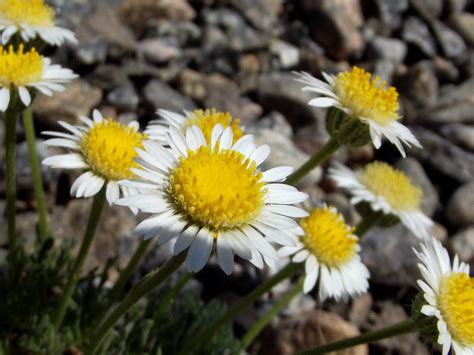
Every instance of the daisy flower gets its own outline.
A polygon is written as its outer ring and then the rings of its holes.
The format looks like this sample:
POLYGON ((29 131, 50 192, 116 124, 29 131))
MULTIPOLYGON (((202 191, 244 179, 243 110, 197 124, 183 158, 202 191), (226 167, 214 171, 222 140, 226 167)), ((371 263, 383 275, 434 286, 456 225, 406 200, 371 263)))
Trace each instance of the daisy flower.
POLYGON ((365 292, 368 288, 369 271, 361 261, 359 254, 360 248, 358 241, 358 237, 353 234, 354 229, 346 224, 342 216, 334 207, 324 206, 313 209, 309 216, 299 221, 304 233, 297 238, 296 246, 285 246, 278 251, 280 256, 286 256, 293 255, 292 260, 298 263, 305 262, 305 269, 304 292, 308 293, 313 289, 319 277, 319 285, 318 298, 322 301, 330 297, 344 300, 352 296, 365 292))
POLYGON ((20 45, 17 51, 13 50, 13 46, 9 46, 8 52, 0 45, 0 111, 5 112, 8 108, 12 91, 17 91, 22 102, 25 106, 29 106, 31 102, 31 95, 28 88, 37 90, 46 95, 52 95, 52 91, 60 91, 65 90, 63 84, 77 77, 71 70, 65 69, 58 65, 52 65, 50 59, 40 56, 34 48, 25 53, 23 45, 20 45))
POLYGON ((117 181, 135 177, 131 169, 139 166, 134 160, 137 156, 136 149, 142 147, 146 135, 138 132, 139 124, 135 120, 126 126, 110 119, 105 119, 97 109, 93 111, 93 120, 82 116, 80 118, 84 125, 73 125, 59 121, 60 125, 68 131, 67 133, 48 131, 42 133, 55 138, 44 141, 46 145, 66 148, 72 151, 66 154, 52 156, 45 159, 42 163, 54 168, 69 169, 86 169, 86 171, 76 179, 71 188, 71 195, 78 197, 90 197, 98 193, 106 183, 106 197, 110 205, 120 197, 120 191, 124 197, 136 194, 137 190, 132 187, 118 186, 117 181))
POLYGON ((185 116, 180 114, 165 110, 161 109, 156 111, 160 117, 159 119, 150 121, 145 131, 146 134, 152 139, 162 142, 166 142, 166 135, 170 126, 174 127, 181 131, 184 134, 188 128, 194 125, 198 126, 209 144, 213 128, 216 124, 220 124, 225 129, 231 127, 233 134, 234 140, 240 139, 244 134, 243 129, 239 126, 240 119, 232 117, 230 113, 221 112, 214 109, 209 109, 203 110, 199 109, 189 112, 185 112, 185 116))
POLYGON ((43 0, 0 0, 0 30, 2 34, 1 40, 3 44, 8 43, 13 35, 19 33, 23 41, 27 42, 34 39, 39 36, 45 42, 51 45, 60 45, 64 42, 77 43, 74 33, 67 29, 55 25, 54 20, 54 10, 49 6, 45 4, 43 0))
POLYGON ((474 278, 469 277, 469 265, 459 261, 457 254, 451 265, 448 253, 439 242, 433 238, 421 244, 421 251, 414 251, 422 263, 418 263, 423 279, 417 281, 423 292, 425 304, 421 309, 421 313, 429 317, 436 317, 438 334, 437 342, 442 346, 442 354, 446 355, 452 347, 456 355, 474 355, 474 278))
POLYGON ((398 96, 397 90, 393 87, 386 88, 386 83, 377 76, 372 79, 371 74, 355 66, 351 71, 343 72, 335 76, 322 73, 325 81, 319 80, 304 72, 295 73, 298 77, 298 81, 306 85, 302 90, 317 93, 319 97, 312 99, 308 104, 317 107, 335 107, 341 110, 351 117, 359 120, 369 127, 370 136, 374 146, 378 149, 381 145, 381 141, 384 136, 398 148, 403 157, 407 155, 401 143, 411 146, 421 147, 420 143, 407 127, 400 123, 398 96))
POLYGON ((152 215, 137 226, 136 232, 146 238, 158 237, 158 243, 162 244, 176 237, 173 249, 175 255, 190 247, 186 258, 187 270, 196 272, 203 268, 215 245, 219 267, 229 275, 233 270, 234 254, 249 260, 256 266, 263 267, 263 261, 272 266, 279 257, 270 242, 286 245, 294 245, 294 240, 285 232, 299 227, 292 217, 306 217, 306 211, 290 205, 306 200, 307 195, 288 185, 280 183, 292 172, 293 168, 284 166, 262 171, 258 168, 271 152, 267 144, 256 148, 253 135, 246 135, 235 141, 231 127, 224 128, 218 123, 211 132, 210 143, 206 140, 203 131, 195 124, 184 133, 172 125, 165 136, 167 149, 156 141, 148 140, 143 143, 144 149, 137 149, 139 168, 132 169, 134 173, 145 181, 122 181, 122 186, 148 189, 147 193, 121 199, 117 204, 136 208, 152 215))
POLYGON ((420 209, 422 197, 422 190, 413 184, 409 178, 401 171, 395 169, 388 164, 383 162, 375 161, 354 172, 343 165, 337 164, 335 168, 329 168, 329 176, 336 182, 338 186, 348 191, 352 195, 351 204, 357 204, 364 201, 370 204, 373 211, 380 211, 385 214, 395 215, 413 234, 422 239, 429 238, 429 230, 433 223, 420 209))

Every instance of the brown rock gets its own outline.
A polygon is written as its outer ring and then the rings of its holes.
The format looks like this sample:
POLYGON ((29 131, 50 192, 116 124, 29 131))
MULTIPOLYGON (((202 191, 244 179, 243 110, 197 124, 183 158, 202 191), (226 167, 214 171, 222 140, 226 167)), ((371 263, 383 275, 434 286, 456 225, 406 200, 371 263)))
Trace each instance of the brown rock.
MULTIPOLYGON (((268 329, 262 336, 260 340, 254 347, 252 353, 262 355, 270 354, 273 355, 292 355, 319 345, 353 336, 360 335, 359 330, 354 326, 335 314, 320 310, 316 310, 311 312, 306 312, 281 321, 274 327, 268 329)), ((367 344, 359 346, 345 349, 337 352, 333 352, 334 355, 363 355, 368 354, 367 344)))

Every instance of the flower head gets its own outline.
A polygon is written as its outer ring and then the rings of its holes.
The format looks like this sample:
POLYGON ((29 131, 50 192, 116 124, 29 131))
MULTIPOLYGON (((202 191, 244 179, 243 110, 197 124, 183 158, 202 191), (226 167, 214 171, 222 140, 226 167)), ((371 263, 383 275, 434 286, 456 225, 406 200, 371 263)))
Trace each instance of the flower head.
POLYGON ((231 114, 211 109, 203 110, 199 109, 189 112, 184 116, 180 114, 161 109, 156 112, 162 118, 150 122, 147 127, 146 132, 151 139, 157 140, 162 142, 166 142, 166 135, 169 127, 172 126, 185 133, 186 129, 195 125, 200 128, 208 144, 210 141, 212 131, 215 125, 219 124, 224 128, 231 127, 235 141, 242 137, 244 133, 238 118, 233 118, 231 114))
POLYGON ((12 36, 18 32, 25 43, 39 36, 44 41, 52 45, 61 45, 64 41, 76 43, 77 41, 73 32, 69 30, 55 25, 54 20, 54 10, 49 6, 44 3, 44 0, 0 0, 0 30, 2 33, 2 44, 8 43, 12 36))
POLYGON ((336 167, 329 170, 329 175, 337 183, 339 187, 346 189, 352 196, 351 203, 356 204, 364 201, 370 204, 371 208, 375 211, 381 211, 385 214, 392 214, 399 218, 404 225, 420 238, 429 238, 428 230, 434 223, 420 210, 421 206, 422 192, 420 188, 414 185, 408 177, 401 171, 395 169, 386 163, 376 161, 355 172, 342 165, 337 165, 336 167))
POLYGON ((121 124, 110 119, 105 119, 96 109, 93 114, 93 120, 86 117, 80 117, 85 125, 74 126, 64 122, 59 122, 69 133, 47 131, 42 133, 54 137, 44 143, 50 146, 64 147, 73 151, 67 154, 52 156, 45 159, 42 163, 54 168, 77 169, 84 169, 88 170, 76 179, 71 188, 71 194, 77 197, 90 197, 99 192, 103 185, 107 184, 106 196, 110 204, 114 203, 120 196, 120 189, 125 197, 136 194, 137 190, 132 187, 119 187, 117 181, 134 177, 132 169, 139 166, 134 160, 137 156, 136 149, 142 147, 146 136, 138 131, 138 122, 134 121, 127 125, 121 124))
POLYGON ((345 112, 348 116, 358 119, 369 126, 370 136, 375 147, 380 148, 382 136, 386 138, 397 147, 401 154, 405 157, 405 151, 401 143, 411 146, 422 147, 415 136, 403 125, 399 121, 400 117, 398 113, 399 108, 398 93, 394 87, 386 88, 386 81, 380 81, 379 77, 372 78, 371 74, 358 67, 355 67, 350 71, 340 73, 336 76, 323 73, 326 82, 317 79, 306 73, 295 73, 298 77, 298 81, 306 85, 303 90, 316 93, 320 96, 311 100, 309 105, 320 107, 335 107, 345 112))
POLYGON ((138 149, 139 168, 132 171, 142 180, 137 181, 129 180, 120 183, 124 186, 147 189, 146 193, 119 200, 118 204, 134 207, 153 215, 137 226, 136 232, 148 238, 157 237, 160 244, 177 237, 173 249, 174 253, 178 254, 189 247, 186 262, 189 271, 199 271, 206 263, 215 244, 219 266, 228 274, 232 273, 234 253, 249 260, 257 266, 263 267, 263 261, 272 266, 279 257, 269 242, 284 244, 294 244, 293 239, 286 233, 299 226, 291 217, 303 217, 307 215, 304 210, 288 205, 306 200, 307 195, 298 191, 293 187, 281 183, 292 171, 292 167, 278 167, 262 172, 259 167, 271 152, 267 145, 255 147, 253 136, 247 134, 234 142, 232 128, 217 124, 212 130, 209 143, 205 137, 203 131, 195 125, 187 129, 185 135, 177 128, 171 125, 165 136, 168 149, 157 142, 150 140, 143 143, 144 149, 138 149))
POLYGON ((51 65, 50 60, 39 55, 34 48, 24 53, 24 48, 21 44, 16 52, 11 45, 7 50, 0 46, 0 111, 6 111, 10 103, 11 91, 17 90, 20 98, 25 106, 29 106, 31 102, 31 96, 28 88, 35 89, 47 95, 52 95, 52 91, 61 91, 65 88, 61 84, 77 77, 71 70, 62 68, 58 65, 51 65))
POLYGON ((324 300, 329 297, 333 297, 337 299, 346 298, 367 291, 369 272, 360 259, 358 239, 353 233, 354 229, 346 224, 342 216, 332 207, 323 206, 313 209, 309 216, 299 222, 305 234, 298 237, 297 246, 289 246, 281 248, 278 253, 282 256, 293 255, 293 262, 305 262, 305 271, 304 292, 312 291, 319 277, 319 299, 324 300))
POLYGON ((421 262, 419 266, 423 279, 417 281, 423 292, 425 303, 420 312, 429 317, 436 317, 439 335, 437 341, 443 348, 443 354, 447 354, 452 347, 457 355, 465 355, 474 354, 474 278, 469 277, 469 265, 459 261, 457 254, 451 266, 449 255, 440 242, 432 238, 421 245, 421 251, 414 250, 421 262))

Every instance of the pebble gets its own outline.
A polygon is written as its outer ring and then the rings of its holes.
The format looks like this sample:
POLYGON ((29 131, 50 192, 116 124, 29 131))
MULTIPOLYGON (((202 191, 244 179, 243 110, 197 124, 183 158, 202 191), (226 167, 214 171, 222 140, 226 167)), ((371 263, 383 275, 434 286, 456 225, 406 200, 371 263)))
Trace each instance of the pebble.
POLYGON ((454 235, 449 239, 450 247, 451 250, 458 255, 461 260, 470 264, 471 268, 474 267, 474 224, 461 230, 454 235))
POLYGON ((155 109, 164 109, 176 112, 181 112, 184 110, 192 110, 195 108, 195 104, 191 100, 172 88, 164 82, 160 80, 156 79, 152 79, 144 88, 144 96, 146 101, 155 109))
POLYGON ((441 134, 447 138, 451 141, 457 144, 463 148, 474 151, 474 127, 469 125, 456 123, 451 123, 453 124, 448 124, 441 127, 440 130, 441 134))
POLYGON ((453 194, 449 200, 447 204, 446 211, 446 216, 451 223, 457 226, 466 226, 474 224, 474 181, 472 181, 467 183, 460 186, 453 194))
POLYGON ((417 48, 427 56, 430 57, 434 57, 436 53, 436 45, 434 40, 430 33, 429 28, 425 23, 416 17, 410 16, 404 21, 402 31, 402 38, 407 42, 413 45, 417 48))

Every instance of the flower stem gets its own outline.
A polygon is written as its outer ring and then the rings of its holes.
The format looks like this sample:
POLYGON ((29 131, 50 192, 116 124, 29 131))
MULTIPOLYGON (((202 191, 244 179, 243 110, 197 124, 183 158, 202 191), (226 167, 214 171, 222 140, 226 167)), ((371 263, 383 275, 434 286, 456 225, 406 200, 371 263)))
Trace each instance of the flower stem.
POLYGON ((194 273, 190 272, 187 272, 179 279, 175 286, 171 289, 160 303, 159 309, 154 317, 154 322, 159 321, 168 308, 173 304, 176 297, 190 279, 193 277, 194 273))
POLYGON ((153 239, 151 239, 141 241, 138 247, 128 263, 126 267, 120 274, 119 278, 109 293, 108 298, 112 302, 121 294, 127 282, 128 281, 145 254, 149 246, 153 239))
POLYGON ((47 210, 40 167, 36 149, 36 141, 33 117, 31 107, 27 107, 23 112, 23 121, 28 149, 29 158, 32 172, 35 197, 36 201, 39 220, 38 225, 38 240, 39 244, 42 244, 48 235, 47 216, 47 210))
POLYGON ((318 166, 322 164, 331 157, 333 153, 337 151, 342 145, 336 137, 332 137, 323 147, 292 174, 288 177, 285 183, 293 185, 297 183, 301 179, 305 176, 311 171, 318 166))
POLYGON ((266 292, 279 283, 293 274, 300 266, 300 264, 290 263, 282 269, 276 274, 260 285, 244 297, 224 314, 222 316, 215 320, 200 332, 186 342, 185 342, 177 355, 187 355, 200 344, 209 340, 218 329, 225 324, 232 321, 236 316, 250 306, 266 292))
POLYGON ((8 245, 9 251, 8 258, 10 269, 13 276, 16 263, 17 253, 16 225, 15 220, 16 186, 15 158, 16 136, 16 125, 17 111, 15 107, 14 102, 10 102, 9 109, 4 113, 5 129, 5 143, 6 165, 6 208, 7 230, 9 246, 8 245))
POLYGON ((241 350, 244 351, 253 341, 270 321, 287 306, 292 299, 298 294, 302 291, 304 279, 303 276, 298 282, 291 290, 284 294, 282 298, 271 307, 269 311, 264 314, 247 332, 242 339, 241 344, 241 350))
POLYGON ((140 280, 139 283, 134 286, 120 304, 100 323, 99 327, 92 332, 90 344, 86 353, 87 355, 91 355, 95 354, 105 336, 108 332, 122 316, 126 314, 136 303, 156 288, 174 272, 184 261, 186 256, 185 253, 181 253, 168 261, 162 268, 152 271, 140 280))
POLYGON ((356 226, 356 229, 354 233, 356 235, 361 239, 373 226, 377 224, 383 216, 383 213, 379 212, 373 212, 368 215, 364 217, 360 223, 356 226))
POLYGON ((66 310, 69 304, 71 297, 79 279, 81 270, 93 240, 102 212, 105 200, 106 185, 94 196, 94 197, 88 222, 79 253, 74 264, 69 278, 60 300, 59 305, 53 320, 55 328, 58 330, 64 318, 66 310))
POLYGON ((366 333, 358 336, 337 341, 324 345, 319 346, 309 350, 300 353, 297 355, 313 355, 326 353, 336 351, 355 346, 380 340, 412 332, 416 330, 416 324, 411 318, 394 325, 371 332, 366 333))

